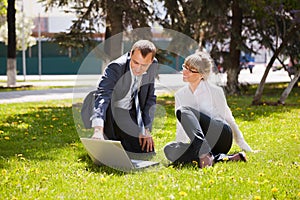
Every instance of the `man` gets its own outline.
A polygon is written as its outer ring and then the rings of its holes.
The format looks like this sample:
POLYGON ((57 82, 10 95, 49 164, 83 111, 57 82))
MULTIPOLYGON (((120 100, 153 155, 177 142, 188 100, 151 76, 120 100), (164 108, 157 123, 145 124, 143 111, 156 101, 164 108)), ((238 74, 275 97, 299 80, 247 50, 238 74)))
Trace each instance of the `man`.
POLYGON ((126 151, 136 153, 143 153, 154 152, 154 142, 151 133, 156 101, 156 97, 154 93, 154 82, 158 67, 157 60, 155 59, 156 49, 153 43, 147 40, 138 40, 132 47, 131 51, 109 63, 100 80, 97 91, 97 96, 95 102, 94 113, 91 118, 94 131, 93 138, 102 139, 106 138, 112 140, 119 140, 126 151), (135 98, 135 92, 138 92, 135 98))

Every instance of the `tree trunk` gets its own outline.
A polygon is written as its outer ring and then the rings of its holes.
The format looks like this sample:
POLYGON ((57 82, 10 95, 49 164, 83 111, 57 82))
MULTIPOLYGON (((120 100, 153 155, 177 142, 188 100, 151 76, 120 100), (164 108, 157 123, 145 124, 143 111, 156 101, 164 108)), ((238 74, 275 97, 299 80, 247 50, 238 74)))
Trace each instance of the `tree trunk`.
POLYGON ((106 27, 106 31, 105 46, 105 50, 108 55, 111 59, 111 60, 115 59, 121 55, 122 55, 123 51, 123 43, 122 45, 123 37, 123 14, 122 10, 119 6, 123 3, 117 1, 121 1, 122 0, 118 0, 114 1, 107 1, 107 8, 106 27))
POLYGON ((295 84, 297 83, 299 78, 300 78, 300 69, 296 71, 298 72, 296 73, 286 89, 285 89, 281 95, 280 99, 278 101, 279 104, 285 104, 285 101, 288 96, 290 93, 295 84))
POLYGON ((17 86, 16 85, 16 58, 12 59, 14 58, 7 58, 7 73, 6 71, 7 79, 7 87, 17 86))
POLYGON ((230 95, 239 93, 238 81, 239 71, 235 68, 228 68, 227 71, 227 83, 226 90, 229 95, 230 93, 230 95))
POLYGON ((259 105, 260 103, 263 91, 267 76, 275 60, 278 56, 279 54, 285 46, 288 41, 290 37, 290 35, 294 33, 294 28, 295 30, 296 26, 293 26, 289 31, 285 38, 283 40, 281 44, 278 49, 277 48, 268 64, 265 71, 263 76, 257 89, 253 98, 252 105, 259 105))
POLYGON ((232 27, 230 45, 230 61, 228 66, 226 66, 227 68, 227 84, 226 88, 228 93, 231 94, 235 94, 239 92, 238 81, 238 77, 240 70, 240 66, 239 68, 240 62, 240 50, 238 49, 238 45, 241 40, 242 26, 242 11, 239 5, 239 4, 238 0, 234 0, 232 6, 232 27))
POLYGON ((264 87, 266 80, 267 77, 270 70, 271 69, 274 62, 280 52, 282 48, 281 47, 283 46, 280 46, 280 48, 276 50, 274 54, 268 64, 262 78, 258 87, 255 93, 252 103, 252 105, 259 105, 260 103, 260 102, 262 95, 264 87))
POLYGON ((8 0, 7 14, 8 34, 8 40, 7 63, 7 85, 8 87, 17 85, 16 84, 16 28, 15 23, 16 19, 15 14, 16 16, 15 1, 16 0, 10 0, 9 2, 8 0))

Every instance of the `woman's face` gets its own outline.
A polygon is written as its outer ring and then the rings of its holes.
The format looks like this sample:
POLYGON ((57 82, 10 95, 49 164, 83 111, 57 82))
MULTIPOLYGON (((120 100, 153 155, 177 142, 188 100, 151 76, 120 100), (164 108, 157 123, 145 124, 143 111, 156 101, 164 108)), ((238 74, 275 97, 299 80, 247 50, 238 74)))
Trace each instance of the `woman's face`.
POLYGON ((182 67, 183 67, 183 80, 184 82, 193 83, 199 81, 199 79, 201 79, 204 77, 197 71, 198 70, 194 68, 184 64, 182 67))

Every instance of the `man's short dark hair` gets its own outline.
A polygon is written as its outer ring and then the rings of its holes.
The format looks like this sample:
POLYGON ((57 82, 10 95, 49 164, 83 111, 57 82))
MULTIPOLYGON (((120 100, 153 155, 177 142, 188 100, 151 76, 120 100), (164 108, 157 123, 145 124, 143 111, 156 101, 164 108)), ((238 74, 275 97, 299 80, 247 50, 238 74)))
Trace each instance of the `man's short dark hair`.
POLYGON ((147 40, 140 40, 136 42, 135 42, 133 46, 132 45, 131 53, 133 54, 136 49, 139 49, 141 53, 144 58, 150 53, 152 53, 152 58, 154 58, 156 53, 156 48, 155 46, 151 41, 147 40))

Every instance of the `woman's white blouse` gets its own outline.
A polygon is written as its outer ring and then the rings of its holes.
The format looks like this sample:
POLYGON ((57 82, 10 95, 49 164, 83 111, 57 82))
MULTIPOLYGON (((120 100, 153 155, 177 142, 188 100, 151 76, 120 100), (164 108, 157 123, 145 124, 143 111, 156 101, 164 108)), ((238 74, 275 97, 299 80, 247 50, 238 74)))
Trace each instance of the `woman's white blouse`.
MULTIPOLYGON (((175 93, 175 111, 181 106, 189 106, 209 116, 213 119, 220 120, 231 127, 233 135, 235 141, 243 150, 248 151, 253 151, 250 147, 245 141, 242 134, 237 125, 230 109, 227 104, 226 98, 222 88, 212 84, 207 81, 201 81, 196 89, 193 94, 192 92, 188 85, 187 85, 180 89, 175 93)), ((177 142, 190 142, 188 137, 181 125, 177 120, 176 139, 177 142)))

